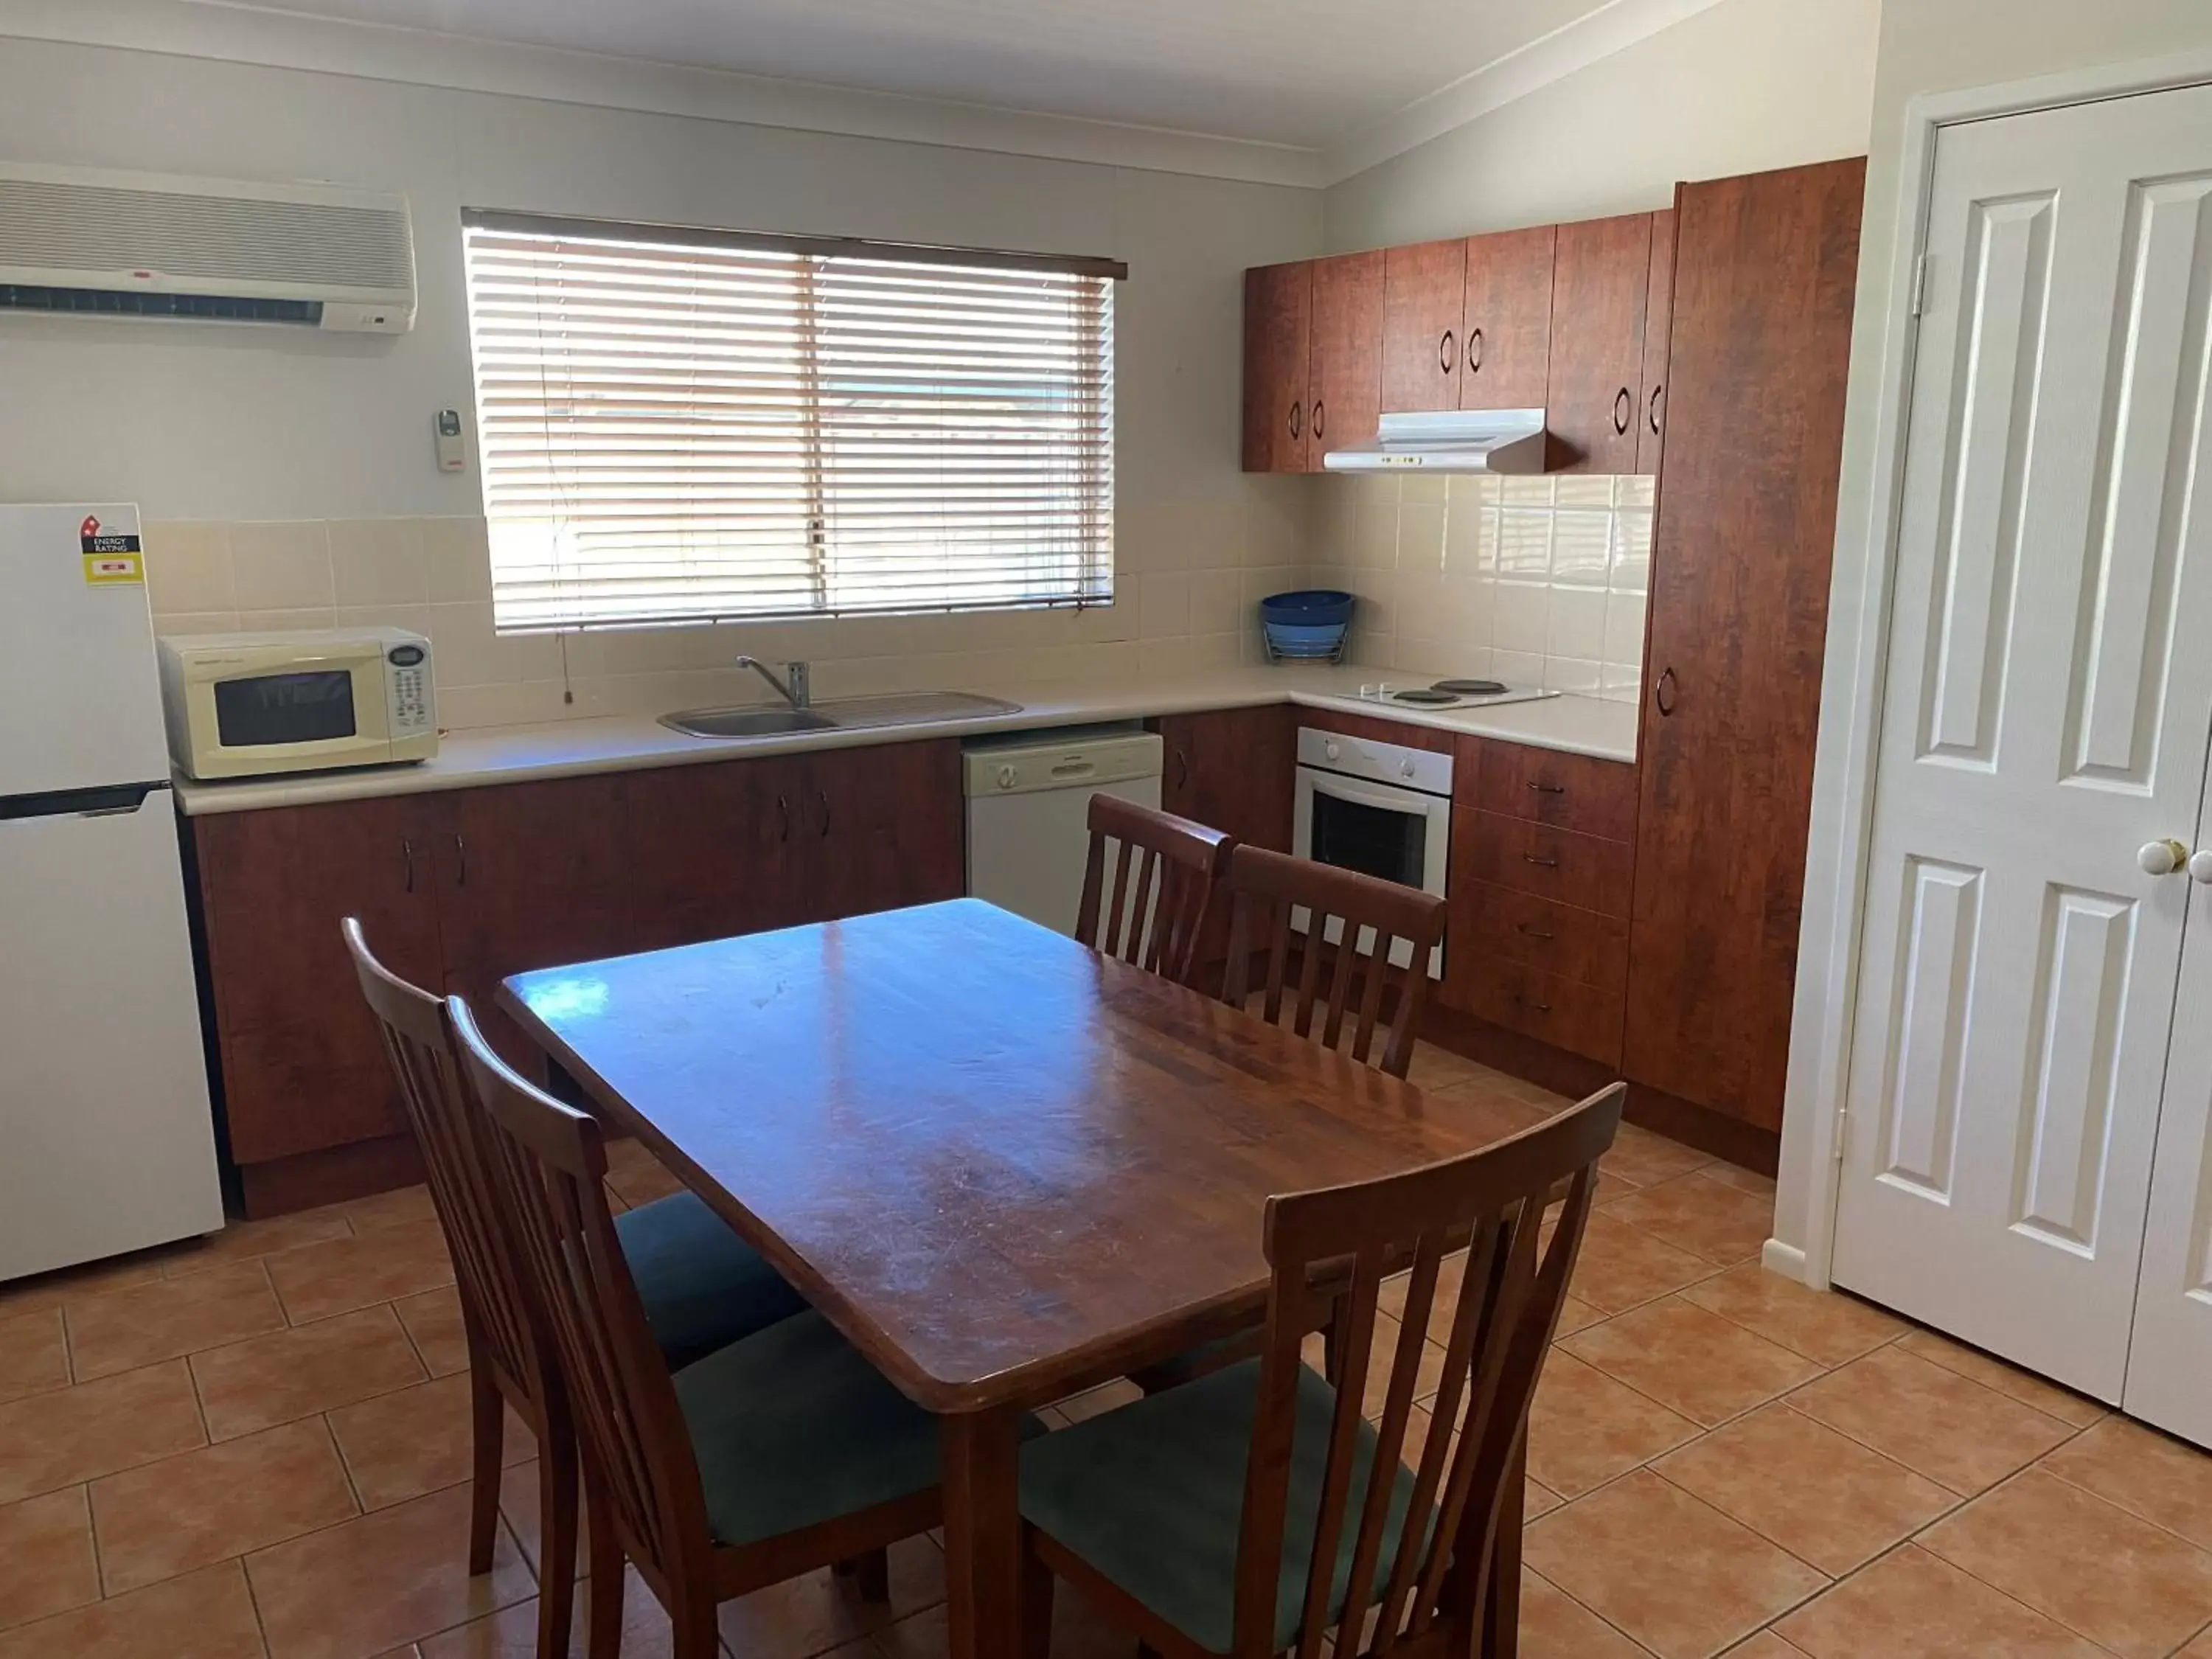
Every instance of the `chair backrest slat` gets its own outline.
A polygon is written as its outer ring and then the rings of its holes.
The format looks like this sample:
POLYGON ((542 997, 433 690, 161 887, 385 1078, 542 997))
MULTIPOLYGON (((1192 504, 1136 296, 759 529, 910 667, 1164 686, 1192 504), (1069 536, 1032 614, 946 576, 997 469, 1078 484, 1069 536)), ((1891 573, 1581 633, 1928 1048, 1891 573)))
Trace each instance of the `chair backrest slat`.
POLYGON ((509 1237, 529 1271, 536 1308, 548 1333, 581 1445, 589 1501, 604 1508, 629 1553, 666 1576, 708 1583, 709 1544, 701 1476, 670 1374, 653 1338, 607 1206, 603 1133, 593 1118, 551 1098, 510 1070, 490 1049, 462 999, 448 999, 446 1014, 465 1075, 488 1125, 489 1161, 499 1179, 509 1237))
POLYGON ((1599 1156, 1613 1143, 1626 1089, 1618 1084, 1539 1126, 1483 1151, 1372 1182, 1274 1198, 1267 1207, 1266 1245, 1273 1273, 1238 1554, 1234 1653, 1241 1659, 1271 1654, 1292 1456, 1301 1340, 1316 1285, 1328 1284, 1336 1300, 1342 1358, 1297 1647, 1297 1659, 1317 1659, 1326 1636, 1339 1656, 1383 1656, 1447 1623, 1446 1650, 1466 1650, 1482 1615, 1483 1565, 1494 1545, 1502 1498, 1589 1212, 1599 1156), (1449 1306, 1443 1376, 1424 1424, 1413 1400, 1430 1332, 1443 1310, 1444 1258, 1463 1248, 1468 1255, 1449 1306), (1383 1275, 1403 1267, 1409 1273, 1396 1340, 1376 1343, 1383 1275), (1350 1553, 1346 1601, 1331 1620, 1334 1564, 1350 1553), (1568 1196, 1547 1243, 1542 1241, 1547 1201, 1562 1181, 1568 1196), (1363 1401, 1381 1395, 1381 1411, 1371 1430, 1361 1421, 1363 1401), (1392 1513, 1401 1480, 1408 1498, 1393 1533, 1392 1513))
POLYGON ((365 999, 380 1025, 381 1037, 425 1170, 425 1181, 454 1264, 457 1292, 476 1344, 471 1361, 494 1366, 508 1392, 545 1409, 547 1364, 535 1349, 520 1273, 497 1222, 495 1195, 471 1104, 445 1027, 441 1000, 393 974, 372 953, 358 920, 346 918, 340 927, 365 999))
POLYGON ((1300 1036, 1311 1036, 1316 1013, 1322 1017, 1321 1042, 1332 1049, 1344 1048, 1348 1024, 1350 1056, 1402 1078, 1409 1069, 1431 953, 1444 938, 1446 902, 1434 895, 1347 870, 1240 843, 1231 852, 1222 884, 1231 905, 1231 956, 1224 982, 1223 1000, 1244 1007, 1255 978, 1249 959, 1255 940, 1265 934, 1262 1018, 1283 1024, 1285 986, 1290 986, 1288 1024, 1300 1036), (1325 994, 1321 977, 1323 957, 1333 959, 1325 994), (1299 959, 1295 981, 1290 980, 1289 960, 1294 950, 1299 959), (1393 962, 1394 946, 1408 959, 1402 968, 1393 962), (1305 911, 1303 927, 1293 927, 1293 911, 1305 911))
POLYGON ((1229 836, 1186 819, 1102 793, 1092 796, 1088 809, 1089 848, 1075 933, 1079 942, 1183 984, 1189 980, 1211 897, 1233 841, 1229 836), (1105 874, 1109 849, 1114 854, 1110 892, 1105 874))

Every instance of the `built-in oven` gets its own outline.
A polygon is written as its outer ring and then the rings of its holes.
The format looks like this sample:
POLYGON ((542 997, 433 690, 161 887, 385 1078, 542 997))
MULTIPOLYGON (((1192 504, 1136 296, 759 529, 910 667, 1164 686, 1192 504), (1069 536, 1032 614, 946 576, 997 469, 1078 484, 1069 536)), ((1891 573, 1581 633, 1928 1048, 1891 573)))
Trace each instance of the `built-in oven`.
MULTIPOLYGON (((1453 756, 1342 733, 1301 727, 1298 732, 1294 852, 1303 857, 1359 872, 1443 896, 1447 890, 1453 766, 1453 756)), ((1427 970, 1433 979, 1443 976, 1443 951, 1441 945, 1432 951, 1427 970)), ((1411 963, 1411 945, 1399 939, 1393 944, 1393 960, 1401 967, 1411 963)), ((1340 928, 1333 919, 1327 938, 1335 943, 1340 928)), ((1303 917, 1293 915, 1294 926, 1304 927, 1303 917)))

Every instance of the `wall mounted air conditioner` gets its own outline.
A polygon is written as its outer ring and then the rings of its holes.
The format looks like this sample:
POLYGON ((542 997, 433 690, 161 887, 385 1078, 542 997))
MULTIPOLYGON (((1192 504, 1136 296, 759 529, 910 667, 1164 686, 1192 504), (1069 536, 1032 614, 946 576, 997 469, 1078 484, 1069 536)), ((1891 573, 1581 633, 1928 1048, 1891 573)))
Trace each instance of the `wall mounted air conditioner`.
POLYGON ((398 333, 411 329, 416 310, 413 248, 404 197, 315 185, 276 185, 0 162, 0 312, 265 322, 338 331, 398 333))

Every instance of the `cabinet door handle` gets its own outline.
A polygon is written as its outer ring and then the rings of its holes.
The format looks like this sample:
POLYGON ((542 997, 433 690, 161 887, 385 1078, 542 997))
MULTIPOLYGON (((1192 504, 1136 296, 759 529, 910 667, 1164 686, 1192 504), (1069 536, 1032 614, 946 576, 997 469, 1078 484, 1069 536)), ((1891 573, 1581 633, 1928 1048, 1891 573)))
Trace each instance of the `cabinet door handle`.
POLYGON ((1662 385, 1654 386, 1649 402, 1649 422, 1650 431, 1656 435, 1660 434, 1662 428, 1662 403, 1663 388, 1662 385))
POLYGON ((1527 787, 1533 792, 1547 794, 1562 795, 1566 793, 1565 787, 1531 781, 1527 783, 1527 787))
POLYGON ((456 858, 457 886, 465 888, 467 882, 467 858, 465 839, 457 833, 453 838, 456 858))
POLYGON ((790 841, 791 823, 787 797, 780 794, 776 799, 780 822, 779 842, 787 843, 790 841))
POLYGON ((1455 331, 1447 329, 1442 336, 1439 350, 1440 372, 1448 375, 1453 371, 1456 362, 1455 331))
POLYGON ((1662 716, 1671 716, 1676 707, 1675 690, 1676 683, 1675 672, 1670 665, 1663 669, 1655 684, 1654 695, 1655 707, 1662 716))
POLYGON ((822 815, 820 837, 826 840, 830 835, 831 823, 831 802, 825 791, 817 791, 817 797, 821 808, 822 815))
POLYGON ((1325 404, 1317 398, 1312 407, 1311 428, 1312 436, 1317 441, 1323 437, 1325 427, 1325 404))
POLYGON ((1176 751, 1177 771, 1177 787, 1181 788, 1188 787, 1190 770, 1187 752, 1179 746, 1176 751))
POLYGON ((1625 435, 1633 419, 1633 396, 1625 386, 1617 393, 1613 414, 1613 422, 1616 435, 1625 435))
POLYGON ((1295 403, 1290 408, 1288 417, 1288 432, 1294 440, 1301 436, 1302 405, 1295 403))
POLYGON ((1542 941, 1555 941, 1557 937, 1555 933, 1538 929, 1524 923, 1517 925, 1517 931, 1529 938, 1542 941))
POLYGON ((1543 1002, 1533 1001, 1523 996, 1516 994, 1514 999, 1516 1005, 1539 1013, 1548 1013, 1553 1011, 1551 1004, 1543 1002))
POLYGON ((1477 326, 1468 331, 1467 342, 1467 368, 1469 373, 1479 373, 1483 364, 1485 339, 1484 331, 1477 326))
POLYGON ((402 845, 405 893, 411 895, 415 890, 415 869, 411 839, 403 837, 402 845))
POLYGON ((1525 863, 1541 868, 1555 869, 1559 867, 1559 860, 1555 858, 1540 858, 1532 854, 1523 853, 1521 856, 1525 863))

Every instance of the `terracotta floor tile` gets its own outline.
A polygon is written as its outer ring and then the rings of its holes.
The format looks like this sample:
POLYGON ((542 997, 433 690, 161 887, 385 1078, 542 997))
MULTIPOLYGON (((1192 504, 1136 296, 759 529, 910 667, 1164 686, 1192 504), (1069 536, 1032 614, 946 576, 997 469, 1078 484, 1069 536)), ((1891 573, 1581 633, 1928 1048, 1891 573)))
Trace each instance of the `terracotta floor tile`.
POLYGON ((1730 1265, 1757 1257, 1772 1229, 1773 1203, 1771 1195, 1749 1192, 1700 1170, 1640 1189, 1607 1204, 1606 1212, 1716 1264, 1730 1265))
POLYGON ((100 1589, 83 1487, 74 1486, 0 1508, 0 1630, 48 1616, 100 1599, 100 1589))
POLYGON ((74 1375, 82 1382, 178 1357, 283 1328, 285 1320, 258 1260, 223 1265, 102 1295, 72 1301, 64 1310, 74 1375))
POLYGON ((58 1305, 0 1318, 0 1403, 66 1386, 70 1381, 62 1310, 58 1305))
POLYGON ((1826 1577, 1743 1526, 1647 1471, 1638 1471, 1534 1522, 1527 1529, 1526 1558, 1529 1565, 1610 1624, 1665 1659, 1705 1659, 1826 1585, 1826 1577))
POLYGON ((161 1278, 179 1247, 164 1246, 13 1281, 0 1286, 0 1318, 59 1307, 77 1297, 106 1292, 161 1278))
POLYGON ((2179 1650, 2174 1659, 2212 1659, 2212 1629, 2209 1629, 2196 1639, 2179 1650))
MULTIPOLYGON (((1393 1367, 1403 1328, 1396 1319, 1378 1314, 1371 1340, 1369 1359, 1363 1378, 1363 1413, 1371 1420, 1379 1420, 1393 1378, 1393 1367)), ((1413 1393, 1414 1401, 1425 1401, 1436 1394, 1443 1376, 1446 1352, 1436 1341, 1425 1340, 1419 1351, 1413 1393)), ((1316 1335, 1308 1339, 1317 1349, 1320 1340, 1316 1335)))
POLYGON ((1964 1496, 1977 1494, 2064 1441, 2073 1432, 2067 1425, 1923 1358, 1893 1346, 1878 1349, 1790 1395, 1790 1402, 1802 1412, 1964 1496))
POLYGON ((452 1268, 437 1223, 420 1220, 374 1229, 371 1236, 337 1240, 291 1250, 267 1260, 270 1275, 290 1320, 295 1326, 452 1283, 452 1268))
POLYGON ((184 1243, 164 1264, 167 1277, 193 1273, 222 1263, 264 1256, 349 1236, 350 1230, 342 1206, 330 1206, 258 1219, 231 1218, 221 1231, 184 1243))
POLYGON ((1717 1158, 1703 1166, 1702 1173, 1710 1178, 1736 1187, 1744 1191, 1762 1196, 1771 1201, 1776 1194, 1778 1186, 1774 1178, 1717 1158))
POLYGON ((1777 1632, 1814 1659, 1870 1659, 1911 1656, 1915 1659, 2103 1659, 2098 1649, 2062 1626, 1914 1545, 1907 1544, 1778 1622, 1777 1632))
POLYGON ((1577 1298, 1606 1314, 1619 1313, 1680 1290, 1715 1273, 1715 1265, 1627 1224, 1603 1211, 1591 1214, 1570 1286, 1577 1298))
POLYGON ((185 1361, 175 1360, 0 1406, 0 1504, 82 1482, 204 1444, 205 1439, 185 1361))
POLYGON ((0 1659, 264 1659, 264 1649, 244 1574, 236 1562, 227 1562, 196 1573, 88 1606, 0 1635, 0 1659))
MULTIPOLYGON (((539 1462, 532 1459, 503 1470, 499 1506, 534 1574, 542 1577, 539 1478, 541 1471, 539 1462)), ((580 1578, 588 1575, 586 1556, 587 1504, 580 1493, 575 1571, 580 1578)))
POLYGON ((1565 1353, 1555 1350, 1547 1362, 1530 1414, 1528 1463, 1530 1474, 1560 1496, 1572 1498, 1697 1437, 1697 1425, 1565 1353))
POLYGON ((311 1419, 172 1457, 92 1483, 89 1496, 104 1583, 110 1595, 165 1579, 347 1519, 359 1512, 325 1423, 311 1419))
POLYGON ((466 1369, 470 1364, 457 1290, 451 1285, 398 1300, 392 1305, 426 1368, 432 1376, 442 1376, 466 1369))
MULTIPOLYGON (((535 1659, 538 1603, 534 1596, 455 1629, 424 1639, 415 1647, 421 1659, 535 1659)), ((661 1606, 632 1567, 626 1573, 620 1659, 667 1659, 672 1651, 669 1623, 661 1606)), ((588 1584, 580 1587, 570 1627, 569 1653, 573 1659, 584 1659, 587 1632, 588 1584)))
POLYGON ((1117 1378, 1083 1393, 1055 1402, 1057 1409, 1072 1423, 1084 1420, 1143 1397, 1141 1389, 1126 1378, 1117 1378))
POLYGON ((392 1309, 380 1306, 306 1327, 271 1334, 195 1355, 190 1361, 213 1438, 221 1441, 424 1381, 424 1370, 392 1309))
POLYGON ((2212 1555, 2081 1490, 2039 1471, 2030 1471, 1926 1530, 1917 1541, 1929 1552, 2127 1659, 2160 1659, 2212 1620, 2212 1555))
POLYGON ((1489 1077, 1491 1070, 1481 1063, 1427 1041, 1417 1041, 1407 1073, 1407 1080, 1425 1091, 1441 1090, 1489 1077))
POLYGON ((356 1235, 380 1228, 406 1223, 437 1220, 436 1210, 426 1185, 419 1183, 389 1190, 345 1203, 342 1208, 356 1235))
POLYGON ((684 1190, 683 1182, 655 1160, 608 1176, 607 1182, 632 1208, 684 1190))
POLYGON ((2047 1455, 2038 1467, 2209 1550, 2212 1550, 2212 1455, 2143 1425, 2114 1415, 2047 1455))
POLYGON ((1832 1577, 1848 1572, 1941 1515, 1958 1501, 1954 1493, 1778 1403, 1755 1412, 1655 1462, 1655 1471, 1832 1577))
POLYGON ((1521 1659, 1648 1659, 1648 1650, 1624 1636, 1537 1573, 1524 1570, 1522 1579, 1519 1631, 1521 1659))
POLYGON ((2095 1424, 2108 1414, 2108 1408, 2063 1388, 1970 1347, 1924 1330, 1911 1330, 1897 1346, 2077 1428, 2095 1424))
POLYGON ((455 1487, 281 1544, 246 1558, 246 1568, 272 1659, 362 1659, 447 1630, 532 1596, 534 1583, 512 1539, 501 1529, 492 1571, 473 1579, 466 1572, 466 1535, 470 1495, 465 1487, 455 1487))
POLYGON ((1555 1333, 1555 1340, 1562 1339, 1597 1322, 1608 1316, 1570 1293, 1564 1300, 1555 1333))
MULTIPOLYGON (((1446 1327, 1463 1285, 1467 1255, 1464 1250, 1453 1252, 1440 1261, 1431 1301, 1432 1334, 1436 1333, 1441 1324, 1446 1327)), ((1410 1271, 1393 1275, 1382 1285, 1378 1307, 1395 1318, 1402 1318, 1410 1281, 1410 1271)))
MULTIPOLYGON (((329 1413, 329 1422, 364 1509, 378 1510, 470 1479, 473 1443, 469 1376, 462 1374, 389 1393, 329 1413)), ((538 1454, 535 1439, 525 1423, 503 1408, 502 1463, 509 1466, 528 1461, 538 1454)))
POLYGON ((1768 1339, 1826 1365, 1840 1365, 1888 1341, 1911 1328, 1895 1316, 1838 1291, 1816 1291, 1753 1263, 1749 1261, 1684 1290, 1682 1296, 1768 1339))
POLYGON ((1619 1316, 1565 1340, 1564 1350, 1700 1425, 1717 1425, 1820 1374, 1814 1363, 1680 1297, 1670 1297, 1619 1316))
POLYGON ((1523 1522, 1534 1519, 1557 1508, 1565 1500, 1531 1478, 1525 1481, 1523 1522))
POLYGON ((1613 1147, 1603 1156, 1602 1166, 1618 1171, 1639 1186, 1650 1186, 1690 1172, 1713 1162, 1707 1155, 1636 1125, 1625 1122, 1620 1125, 1613 1147))
POLYGON ((1759 1632, 1743 1643, 1728 1650, 1723 1659, 1808 1659, 1802 1650, 1769 1630, 1759 1632))
MULTIPOLYGON (((945 1598, 942 1553, 927 1536, 906 1540, 890 1548, 890 1599, 887 1606, 862 1602, 848 1583, 823 1569, 723 1604, 717 1623, 726 1645, 734 1654, 762 1656, 817 1655, 937 1606, 945 1598)), ((908 1659, 909 1648, 927 1644, 901 1647, 894 1659, 908 1659)))

